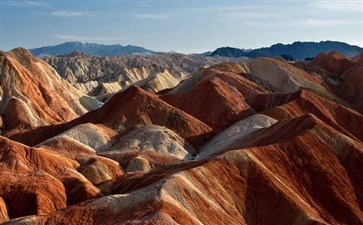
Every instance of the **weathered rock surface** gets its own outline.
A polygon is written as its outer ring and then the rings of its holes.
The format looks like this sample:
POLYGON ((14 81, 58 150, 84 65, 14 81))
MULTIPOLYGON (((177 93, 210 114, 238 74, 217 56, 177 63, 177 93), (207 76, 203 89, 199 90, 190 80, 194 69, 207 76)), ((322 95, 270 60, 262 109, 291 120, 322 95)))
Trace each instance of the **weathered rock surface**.
POLYGON ((1 196, 0 199, 0 223, 1 223, 5 222, 9 220, 9 217, 7 208, 6 203, 5 203, 3 198, 1 196))
POLYGON ((1 96, 0 107, 4 124, 3 129, 10 131, 14 131, 52 124, 57 124, 69 121, 87 112, 98 107, 97 101, 87 96, 76 89, 58 75, 55 70, 42 60, 33 56, 25 49, 19 48, 8 52, 0 54, 0 63, 1 67, 0 76, 0 94, 1 96))
POLYGON ((170 130, 165 127, 154 125, 149 125, 134 129, 131 131, 126 133, 117 139, 117 143, 112 147, 121 150, 128 150, 141 151, 145 150, 154 151, 166 155, 170 155, 175 157, 181 159, 185 158, 189 153, 195 153, 196 151, 194 147, 189 143, 179 136, 174 132, 170 130))
POLYGON ((321 82, 320 77, 316 77, 309 74, 304 71, 292 66, 287 62, 279 59, 262 57, 260 58, 256 58, 245 61, 242 65, 248 75, 259 78, 265 81, 276 89, 276 91, 284 93, 297 91, 301 87, 310 88, 310 89, 323 91, 324 89, 320 84, 321 82))
POLYGON ((60 125, 43 127, 22 132, 12 136, 13 139, 20 141, 29 145, 36 145, 71 128, 84 123, 102 124, 114 130, 119 131, 138 125, 148 125, 153 124, 167 127, 188 141, 197 148, 206 142, 212 135, 212 130, 209 126, 190 115, 178 109, 159 99, 157 95, 145 91, 133 85, 125 91, 115 95, 101 107, 74 120, 60 125))
POLYGON ((106 94, 113 93, 135 83, 140 82, 143 84, 136 84, 148 91, 156 92, 167 88, 171 88, 177 85, 180 81, 188 76, 201 67, 205 66, 209 66, 222 61, 233 60, 228 58, 216 57, 204 57, 191 55, 175 54, 135 55, 108 57, 93 56, 82 53, 75 52, 67 55, 51 56, 44 58, 62 77, 72 84, 85 92, 95 96, 106 94), (112 86, 107 84, 112 83, 112 86))
POLYGON ((334 76, 338 77, 344 73, 347 70, 354 65, 354 62, 347 57, 339 53, 340 52, 332 51, 334 52, 326 53, 322 53, 315 57, 312 63, 321 67, 329 72, 331 72, 334 76))
MULTIPOLYGON (((238 89, 238 85, 243 82, 240 74, 231 72, 227 66, 227 69, 220 65, 219 66, 215 66, 202 72, 200 80, 189 90, 183 93, 167 94, 160 97, 170 104, 182 110, 204 122, 214 129, 221 130, 227 127, 232 123, 252 114, 253 114, 253 109, 244 101, 245 97, 238 89), (209 78, 208 75, 212 70, 215 75, 209 78)), ((236 65, 236 69, 240 71, 244 71, 236 65)), ((181 89, 186 84, 181 84, 181 87, 176 87, 181 89)))
MULTIPOLYGON (((106 197, 41 217, 25 218, 24 222, 32 220, 37 223, 98 224, 124 223, 163 224, 177 223, 182 224, 198 224, 202 223, 211 224, 248 224, 252 223, 275 224, 287 223, 292 224, 358 224, 362 222, 363 216, 359 206, 362 199, 354 194, 360 178, 353 168, 358 168, 362 155, 357 149, 351 148, 344 153, 336 151, 329 142, 324 141, 321 135, 330 135, 333 131, 329 129, 322 133, 320 122, 312 116, 305 116, 291 120, 278 122, 275 132, 295 129, 297 123, 301 127, 293 134, 285 132, 277 140, 274 133, 268 133, 268 128, 264 132, 264 136, 269 139, 262 142, 260 146, 231 150, 213 158, 173 165, 153 171, 147 174, 127 178, 115 185, 114 194, 106 197)), ((339 144, 349 144, 352 148, 355 144, 347 139, 339 144)))
POLYGON ((363 53, 357 54, 355 57, 349 58, 336 52, 332 52, 328 54, 322 54, 318 56, 312 63, 330 72, 331 72, 329 80, 330 87, 337 95, 341 97, 352 105, 352 107, 361 112, 363 112, 362 93, 362 76, 363 53))
MULTIPOLYGON (((361 65, 349 59, 354 64, 339 75, 335 67, 328 72, 324 64, 308 64, 294 65, 278 59, 264 57, 246 60, 240 63, 223 63, 200 69, 175 87, 154 93, 157 81, 163 86, 164 78, 147 78, 137 83, 145 89, 133 85, 117 93, 113 93, 105 87, 100 93, 113 95, 99 108, 73 119, 46 126, 26 127, 16 132, 4 132, 10 138, 0 137, 0 222, 7 224, 222 224, 263 224, 269 225, 292 224, 300 225, 363 224, 363 115, 354 109, 361 107, 361 65), (331 78, 336 84, 328 83, 331 78)), ((21 125, 33 121, 30 103, 18 97, 10 103, 12 112, 23 112, 23 116, 14 117, 13 121, 21 121, 21 125)), ((327 57, 337 58, 335 53, 327 57)))

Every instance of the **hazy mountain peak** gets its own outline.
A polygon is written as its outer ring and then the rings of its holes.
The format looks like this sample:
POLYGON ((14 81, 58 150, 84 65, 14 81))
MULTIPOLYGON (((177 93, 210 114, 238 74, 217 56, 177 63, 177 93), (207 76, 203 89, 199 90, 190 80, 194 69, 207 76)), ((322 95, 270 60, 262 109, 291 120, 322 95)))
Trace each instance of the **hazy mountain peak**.
POLYGON ((30 49, 31 53, 37 56, 58 55, 63 55, 71 53, 76 51, 92 55, 103 56, 112 56, 130 54, 154 54, 155 52, 151 50, 146 49, 142 47, 129 45, 125 46, 119 44, 111 45, 107 45, 94 43, 82 42, 66 42, 61 44, 53 46, 47 46, 38 48, 30 49))

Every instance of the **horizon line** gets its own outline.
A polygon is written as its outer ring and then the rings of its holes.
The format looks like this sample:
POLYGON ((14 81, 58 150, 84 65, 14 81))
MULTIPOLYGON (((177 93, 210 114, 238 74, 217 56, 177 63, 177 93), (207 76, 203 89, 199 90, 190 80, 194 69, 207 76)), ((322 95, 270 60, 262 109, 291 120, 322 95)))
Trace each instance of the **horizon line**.
POLYGON ((68 41, 67 41, 56 44, 51 45, 51 44, 38 47, 27 48, 22 46, 15 47, 8 50, 6 50, 0 49, 2 51, 10 51, 14 49, 21 48, 27 49, 29 51, 36 49, 48 47, 52 47, 57 46, 68 43, 73 43, 92 44, 109 46, 116 45, 126 47, 128 46, 141 47, 147 50, 159 53, 167 53, 172 52, 186 54, 200 54, 208 52, 212 52, 219 48, 229 47, 232 48, 244 50, 254 50, 264 48, 268 48, 278 44, 287 45, 291 45, 298 42, 303 42, 301 43, 308 42, 316 43, 325 42, 338 42, 343 43, 361 48, 363 48, 363 46, 358 45, 356 44, 352 44, 344 41, 334 40, 322 40, 318 41, 304 40, 298 40, 291 42, 278 42, 273 44, 269 46, 263 46, 255 48, 241 47, 230 46, 228 45, 223 46, 215 47, 212 49, 201 51, 189 52, 174 50, 174 49, 163 51, 151 49, 141 45, 129 44, 122 44, 118 43, 110 44, 106 44, 97 42, 81 41, 74 41, 70 40, 68 41))

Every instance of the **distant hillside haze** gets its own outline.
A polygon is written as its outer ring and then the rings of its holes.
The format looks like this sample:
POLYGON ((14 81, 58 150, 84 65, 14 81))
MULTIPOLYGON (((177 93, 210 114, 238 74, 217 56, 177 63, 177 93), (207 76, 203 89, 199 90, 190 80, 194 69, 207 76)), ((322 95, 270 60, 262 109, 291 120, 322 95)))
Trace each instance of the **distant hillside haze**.
POLYGON ((247 52, 241 49, 229 47, 221 47, 210 53, 210 56, 218 56, 231 57, 236 58, 245 56, 247 53, 247 52))
POLYGON ((92 43, 76 42, 68 42, 53 46, 47 46, 38 48, 30 49, 31 53, 36 56, 41 56, 60 55, 69 54, 75 51, 85 53, 92 55, 101 56, 113 56, 129 54, 145 54, 143 55, 151 54, 155 54, 156 52, 146 49, 142 47, 129 45, 125 46, 117 44, 113 45, 108 45, 92 43))
POLYGON ((59 73, 59 75, 77 88, 88 94, 93 96, 110 94, 139 81, 138 86, 149 91, 156 92, 166 88, 170 88, 175 86, 182 80, 188 77, 199 69, 223 62, 236 60, 234 58, 218 57, 207 57, 174 53, 164 53, 149 55, 138 55, 134 54, 130 55, 114 56, 110 56, 106 57, 90 55, 78 52, 73 52, 70 54, 43 57, 43 59, 59 73))
POLYGON ((347 56, 353 56, 361 52, 363 52, 363 48, 354 45, 350 45, 346 43, 342 42, 332 41, 323 41, 319 42, 295 42, 291 44, 276 44, 269 47, 261 48, 246 52, 245 50, 236 48, 226 47, 219 48, 214 51, 210 54, 211 56, 238 57, 247 57, 270 56, 274 56, 289 55, 296 59, 304 59, 310 57, 314 57, 322 52, 326 52, 337 51, 347 56))
MULTIPOLYGON (((247 57, 252 58, 261 56, 278 57, 283 55, 290 56, 295 59, 302 59, 314 57, 323 52, 328 52, 337 51, 346 56, 353 56, 363 52, 363 48, 353 45, 348 44, 343 42, 333 41, 307 42, 302 42, 298 41, 291 44, 280 44, 282 43, 275 44, 269 47, 265 47, 256 49, 243 49, 231 47, 222 47, 215 50, 193 55, 204 56, 219 56, 233 58, 247 57)), ((74 52, 80 52, 96 56, 115 56, 132 54, 143 55, 150 55, 160 53, 156 51, 150 50, 143 47, 128 45, 124 46, 119 44, 109 45, 80 42, 67 42, 62 44, 31 49, 29 51, 34 55, 39 57, 57 55, 65 55, 74 52)))

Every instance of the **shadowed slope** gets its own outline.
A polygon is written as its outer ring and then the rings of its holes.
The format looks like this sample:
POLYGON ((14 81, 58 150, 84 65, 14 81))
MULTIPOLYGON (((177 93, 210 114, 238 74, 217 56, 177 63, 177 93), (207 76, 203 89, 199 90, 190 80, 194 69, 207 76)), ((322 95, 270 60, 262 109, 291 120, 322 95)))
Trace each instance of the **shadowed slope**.
POLYGON ((123 130, 126 127, 131 127, 138 124, 143 125, 153 124, 158 125, 165 126, 172 130, 198 148, 211 138, 211 128, 207 125, 193 117, 159 99, 156 95, 147 92, 133 85, 125 91, 115 95, 101 107, 78 118, 70 122, 61 125, 44 127, 19 133, 10 137, 13 139, 29 145, 35 145, 45 140, 77 125, 87 123, 102 124, 117 131, 123 130))
MULTIPOLYGON (((352 154, 356 160, 362 160, 362 150, 351 149, 346 153, 339 154, 322 136, 336 133, 311 115, 301 117, 276 123, 272 131, 266 128, 262 138, 255 139, 251 136, 260 137, 261 131, 251 135, 249 143, 257 147, 247 147, 240 149, 227 151, 221 155, 202 160, 173 164, 155 169, 146 174, 142 174, 119 180, 114 189, 115 194, 41 217, 32 217, 23 221, 29 220, 40 223, 95 224, 106 224, 134 222, 138 221, 143 224, 167 224, 171 223, 188 224, 265 224, 269 225, 288 224, 360 224, 363 219, 356 194, 355 183, 360 182, 360 178, 350 173, 359 168, 359 162, 345 157, 352 154)), ((352 145, 351 139, 340 136, 339 145, 352 145)))
MULTIPOLYGON (((19 190, 23 191, 21 184, 31 187, 24 198, 33 207, 21 211, 21 215, 38 214, 33 216, 12 220, 7 224, 218 224, 279 225, 284 224, 307 225, 321 225, 362 224, 363 220, 363 148, 362 115, 345 105, 340 104, 340 99, 323 86, 323 78, 327 78, 317 70, 311 74, 278 59, 259 58, 249 60, 240 65, 233 63, 224 63, 200 70, 192 77, 180 83, 177 87, 154 94, 133 86, 115 95, 101 107, 67 123, 31 129, 10 136, 29 144, 37 144, 37 148, 32 148, 4 138, 6 144, 0 148, 6 151, 0 157, 0 172, 13 173, 27 173, 30 179, 9 178, 19 190), (39 186, 26 184, 40 169, 54 178, 54 182, 34 178, 39 186), (57 183, 64 186, 51 193, 49 202, 61 202, 53 207, 44 197, 57 183), (30 200, 34 192, 40 202, 30 200), (42 202, 42 207, 36 204, 42 202)), ((16 200, 9 190, 8 184, 4 182, 0 185, 7 195, 0 195, 0 220, 6 221, 16 200)))
POLYGON ((165 95, 160 98, 163 100, 197 118, 215 129, 220 130, 226 127, 232 123, 253 113, 253 110, 244 101, 244 96, 236 89, 228 84, 218 77, 215 77, 208 80, 201 82, 190 91, 184 94, 174 95, 165 95))
POLYGON ((363 112, 363 65, 358 65, 351 68, 345 72, 342 76, 343 81, 341 83, 337 89, 337 94, 338 94, 343 98, 354 105, 361 112, 363 112))
MULTIPOLYGON (((38 148, 32 148, 6 138, 0 137, 0 169, 1 173, 0 194, 4 200, 8 208, 9 217, 12 218, 27 215, 36 214, 40 215, 45 214, 67 207, 67 205, 77 203, 92 198, 102 196, 99 189, 94 186, 91 182, 95 184, 108 180, 113 179, 123 174, 123 171, 115 161, 94 155, 77 152, 77 155, 74 159, 52 149, 38 148)), ((72 150, 77 151, 77 149, 72 150)))
POLYGON ((242 67, 234 63, 222 63, 200 71, 193 77, 183 82, 170 92, 159 97, 172 105, 186 112, 204 122, 219 132, 234 123, 254 113, 254 109, 249 106, 247 100, 248 96, 258 93, 264 93, 268 92, 263 86, 259 85, 254 81, 246 78, 242 67))
POLYGON ((254 102, 258 104, 253 104, 256 110, 261 111, 265 114, 276 119, 280 120, 284 118, 291 118, 303 115, 307 113, 313 114, 326 123, 344 134, 362 141, 363 137, 360 126, 363 122, 363 116, 357 112, 344 106, 328 100, 317 95, 308 90, 303 89, 291 94, 283 94, 261 95, 257 97, 254 102))
POLYGON ((360 53, 356 55, 352 58, 353 61, 358 63, 363 64, 363 52, 361 53, 360 53))

